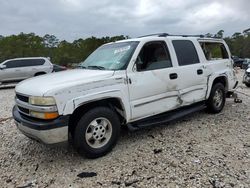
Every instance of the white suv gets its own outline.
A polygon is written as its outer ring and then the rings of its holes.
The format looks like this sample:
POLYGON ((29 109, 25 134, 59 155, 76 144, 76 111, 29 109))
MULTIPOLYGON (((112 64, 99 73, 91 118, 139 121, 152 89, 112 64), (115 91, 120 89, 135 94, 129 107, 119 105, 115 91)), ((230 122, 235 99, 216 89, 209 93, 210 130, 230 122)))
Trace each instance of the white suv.
POLYGON ((51 73, 53 69, 53 65, 52 64, 47 58, 41 57, 32 57, 28 58, 19 58, 7 60, 0 64, 0 85, 10 84, 11 83, 15 83, 28 78, 44 74, 51 73))
POLYGON ((112 149, 118 139, 121 126, 127 126, 132 130, 164 123, 169 121, 205 108, 214 113, 218 113, 224 108, 226 94, 232 94, 238 83, 233 68, 233 63, 229 49, 225 42, 221 39, 213 38, 205 38, 201 36, 175 36, 162 33, 155 35, 120 41, 103 45, 94 52, 80 65, 81 69, 47 75, 21 82, 16 88, 16 104, 13 109, 13 116, 20 131, 29 137, 47 144, 53 144, 66 141, 72 137, 75 148, 81 153, 91 158, 100 157, 112 149))

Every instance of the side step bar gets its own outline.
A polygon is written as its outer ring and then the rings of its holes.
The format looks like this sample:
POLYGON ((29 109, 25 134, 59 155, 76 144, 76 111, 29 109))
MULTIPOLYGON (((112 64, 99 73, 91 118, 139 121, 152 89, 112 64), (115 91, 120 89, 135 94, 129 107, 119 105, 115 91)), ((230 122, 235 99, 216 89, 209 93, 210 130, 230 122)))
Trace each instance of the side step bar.
POLYGON ((164 124, 165 123, 175 120, 188 115, 195 112, 202 110, 206 108, 206 106, 204 102, 200 103, 184 107, 171 111, 150 117, 146 118, 147 119, 140 120, 127 124, 128 129, 131 131, 135 131, 139 129, 151 127, 164 124))

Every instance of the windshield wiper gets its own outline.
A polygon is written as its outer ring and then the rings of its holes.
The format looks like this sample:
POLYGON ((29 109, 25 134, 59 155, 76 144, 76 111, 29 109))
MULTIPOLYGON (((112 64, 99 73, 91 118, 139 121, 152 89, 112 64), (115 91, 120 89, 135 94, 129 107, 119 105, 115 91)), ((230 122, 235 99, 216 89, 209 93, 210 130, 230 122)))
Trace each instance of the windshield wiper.
POLYGON ((76 67, 78 68, 85 69, 88 68, 82 65, 80 65, 78 66, 76 67))
POLYGON ((93 65, 91 66, 86 67, 89 68, 101 70, 105 70, 107 68, 100 66, 93 65))

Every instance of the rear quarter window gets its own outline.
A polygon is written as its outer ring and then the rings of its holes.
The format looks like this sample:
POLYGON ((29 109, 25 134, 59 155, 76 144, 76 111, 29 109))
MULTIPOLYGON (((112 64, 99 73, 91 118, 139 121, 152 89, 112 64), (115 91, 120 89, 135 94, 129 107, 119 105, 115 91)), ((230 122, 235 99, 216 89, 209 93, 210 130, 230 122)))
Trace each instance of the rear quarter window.
POLYGON ((208 61, 219 60, 224 59, 228 59, 229 57, 228 53, 223 43, 215 42, 200 42, 201 47, 205 56, 208 61))
POLYGON ((186 40, 175 40, 172 42, 177 56, 179 66, 183 66, 188 65, 195 64, 200 62, 198 56, 196 49, 192 41, 186 40))
POLYGON ((46 62, 45 61, 44 59, 25 59, 27 60, 22 60, 23 62, 21 63, 25 66, 37 66, 42 65, 46 62))

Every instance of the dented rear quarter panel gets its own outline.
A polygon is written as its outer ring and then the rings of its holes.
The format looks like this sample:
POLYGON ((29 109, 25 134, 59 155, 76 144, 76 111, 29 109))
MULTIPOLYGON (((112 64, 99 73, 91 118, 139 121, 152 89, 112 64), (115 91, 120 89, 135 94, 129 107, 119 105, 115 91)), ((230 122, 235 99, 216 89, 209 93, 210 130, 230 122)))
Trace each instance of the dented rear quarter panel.
POLYGON ((210 95, 214 80, 219 77, 223 77, 226 78, 226 89, 227 91, 231 91, 235 90, 233 88, 235 85, 237 81, 236 74, 235 76, 235 71, 233 68, 233 61, 231 58, 231 53, 228 46, 224 40, 220 39, 200 39, 197 41, 202 42, 216 42, 224 44, 225 47, 227 51, 229 58, 229 59, 212 60, 208 61, 205 56, 203 52, 201 53, 200 57, 203 62, 207 62, 204 65, 204 69, 207 75, 208 75, 207 80, 208 78, 207 84, 208 88, 207 86, 206 99, 208 99, 210 95))

